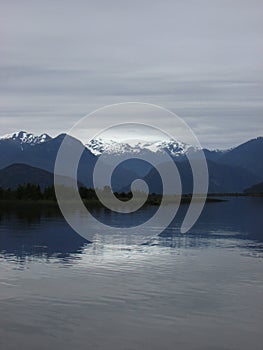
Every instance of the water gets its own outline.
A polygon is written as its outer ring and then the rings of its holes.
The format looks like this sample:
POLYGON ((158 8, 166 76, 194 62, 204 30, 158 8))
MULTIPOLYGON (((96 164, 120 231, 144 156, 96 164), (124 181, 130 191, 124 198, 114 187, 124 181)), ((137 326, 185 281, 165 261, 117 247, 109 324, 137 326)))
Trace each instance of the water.
MULTIPOLYGON (((262 325, 263 321, 263 233, 262 198, 230 198, 228 202, 207 204, 201 218, 188 234, 180 234, 177 229, 187 208, 183 205, 174 223, 160 236, 143 245, 130 245, 128 239, 121 245, 118 237, 110 236, 106 232, 97 232, 95 227, 88 227, 94 234, 94 243, 90 244, 73 232, 54 207, 22 205, 17 207, 1 206, 0 225, 0 349, 8 350, 27 349, 82 349, 102 350, 159 349, 199 350, 263 349, 262 325)), ((122 226, 126 219, 96 207, 93 214, 106 222, 117 223, 119 217, 122 226)), ((141 221, 143 217, 149 217, 155 209, 149 206, 127 220, 141 221)))

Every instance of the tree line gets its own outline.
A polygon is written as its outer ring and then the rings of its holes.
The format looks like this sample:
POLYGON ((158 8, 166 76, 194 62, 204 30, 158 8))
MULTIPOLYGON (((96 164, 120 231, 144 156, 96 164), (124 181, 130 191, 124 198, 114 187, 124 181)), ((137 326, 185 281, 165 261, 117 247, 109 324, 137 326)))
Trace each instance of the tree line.
MULTIPOLYGON (((36 184, 26 183, 28 184, 20 185, 14 189, 4 189, 0 186, 0 200, 47 200, 56 201, 56 197, 55 190, 54 186, 50 186, 43 189, 41 189, 41 186, 36 184)), ((98 200, 95 190, 91 188, 83 187, 79 187, 79 193, 81 198, 85 200, 98 200)), ((126 193, 122 192, 120 193, 114 192, 115 196, 121 199, 128 199, 132 197, 132 193, 130 192, 126 193)), ((72 189, 67 187, 63 187, 63 191, 65 194, 65 198, 71 198, 72 189)), ((105 187, 103 191, 109 191, 109 188, 105 187)))
MULTIPOLYGON (((24 185, 20 185, 14 189, 7 188, 9 189, 4 189, 0 187, 0 200, 49 200, 56 201, 56 197, 55 190, 54 186, 50 186, 43 189, 39 185, 28 183, 24 185)), ((80 187, 79 192, 82 199, 95 199, 97 198, 95 190, 88 188, 84 187, 80 187)), ((65 192, 70 194, 70 189, 65 187, 65 192)))

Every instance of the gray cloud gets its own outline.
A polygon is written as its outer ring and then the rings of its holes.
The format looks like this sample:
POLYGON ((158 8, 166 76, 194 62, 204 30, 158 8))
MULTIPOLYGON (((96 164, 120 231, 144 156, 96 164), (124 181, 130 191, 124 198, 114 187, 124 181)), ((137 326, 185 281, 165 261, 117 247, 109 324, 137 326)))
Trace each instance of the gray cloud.
POLYGON ((124 1, 64 1, 12 1, 1 3, 0 94, 1 98, 0 115, 2 134, 23 128, 34 132, 47 131, 53 135, 65 131, 81 117, 94 109, 107 104, 134 100, 159 104, 174 111, 186 120, 206 147, 227 147, 262 134, 263 90, 263 46, 262 41, 263 27, 261 15, 263 8, 263 1, 188 1, 184 2, 171 0, 164 2, 136 1, 132 2, 124 1))

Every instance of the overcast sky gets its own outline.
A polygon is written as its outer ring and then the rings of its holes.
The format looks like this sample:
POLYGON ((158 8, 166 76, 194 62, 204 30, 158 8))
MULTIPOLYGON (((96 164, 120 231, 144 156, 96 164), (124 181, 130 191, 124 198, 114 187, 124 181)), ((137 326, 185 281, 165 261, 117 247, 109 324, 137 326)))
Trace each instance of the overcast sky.
POLYGON ((179 0, 155 1, 95 0, 91 1, 29 0, 0 0, 0 108, 1 134, 19 130, 25 130, 37 133, 48 132, 52 136, 66 131, 79 119, 93 110, 108 104, 129 101, 150 102, 172 110, 184 119, 195 132, 203 146, 226 148, 263 134, 262 126, 263 114, 263 0, 243 0, 213 0, 185 1, 179 0))

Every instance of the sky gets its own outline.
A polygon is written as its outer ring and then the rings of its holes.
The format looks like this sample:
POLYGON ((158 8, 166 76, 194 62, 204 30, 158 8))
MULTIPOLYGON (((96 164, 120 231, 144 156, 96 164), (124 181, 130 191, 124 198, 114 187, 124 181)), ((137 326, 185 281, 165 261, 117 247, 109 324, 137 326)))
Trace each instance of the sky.
MULTIPOLYGON (((258 136, 263 136, 262 124, 263 116, 263 23, 262 19, 263 1, 219 0, 180 1, 176 0, 157 1, 143 0, 139 1, 113 0, 81 1, 39 0, 0 0, 0 135, 20 130, 24 130, 38 134, 46 132, 53 136, 69 130, 79 119, 96 109, 114 103, 133 101, 157 104, 176 113, 188 124, 204 147, 217 148, 228 148, 258 136)), ((97 129, 95 118, 89 127, 97 129)), ((120 124, 127 121, 125 116, 120 116, 120 124)))

